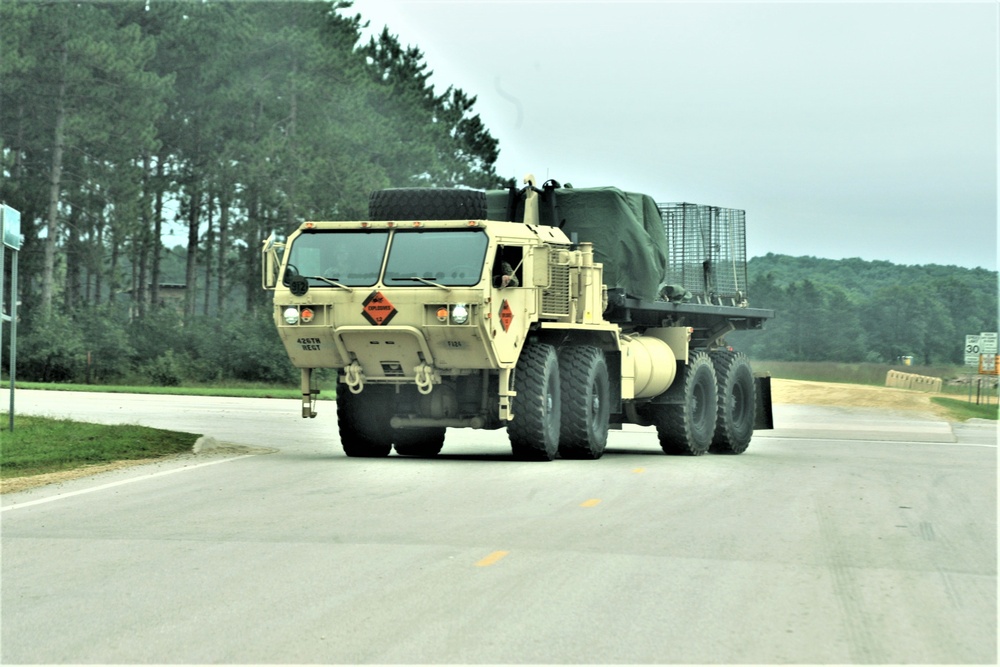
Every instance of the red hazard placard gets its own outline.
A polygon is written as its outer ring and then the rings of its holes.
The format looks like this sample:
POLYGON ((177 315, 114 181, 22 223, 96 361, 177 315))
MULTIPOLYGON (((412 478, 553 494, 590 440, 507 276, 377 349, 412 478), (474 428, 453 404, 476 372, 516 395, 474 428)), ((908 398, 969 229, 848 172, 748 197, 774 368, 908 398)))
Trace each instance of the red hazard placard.
POLYGON ((367 297, 363 303, 362 315, 372 324, 378 326, 387 324, 393 317, 397 311, 393 305, 385 297, 380 291, 376 290, 367 297))
POLYGON ((506 298, 502 304, 499 314, 500 319, 504 332, 508 331, 513 318, 513 313, 506 298))

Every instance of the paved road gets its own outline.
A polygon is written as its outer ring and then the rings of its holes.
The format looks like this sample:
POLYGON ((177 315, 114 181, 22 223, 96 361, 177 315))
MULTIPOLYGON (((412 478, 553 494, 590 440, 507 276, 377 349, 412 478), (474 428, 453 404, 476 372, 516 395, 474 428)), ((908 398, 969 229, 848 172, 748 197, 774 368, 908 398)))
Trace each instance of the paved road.
POLYGON ((777 431, 758 434, 743 456, 666 457, 648 428, 612 432, 608 453, 599 461, 516 462, 510 459, 504 433, 452 430, 439 460, 350 460, 338 453, 333 404, 323 402, 319 419, 301 420, 296 401, 60 394, 18 391, 18 411, 173 428, 278 451, 264 455, 201 454, 2 497, 1 662, 12 663, 734 663, 997 663, 997 435, 995 423, 952 425, 912 413, 776 405, 777 431))

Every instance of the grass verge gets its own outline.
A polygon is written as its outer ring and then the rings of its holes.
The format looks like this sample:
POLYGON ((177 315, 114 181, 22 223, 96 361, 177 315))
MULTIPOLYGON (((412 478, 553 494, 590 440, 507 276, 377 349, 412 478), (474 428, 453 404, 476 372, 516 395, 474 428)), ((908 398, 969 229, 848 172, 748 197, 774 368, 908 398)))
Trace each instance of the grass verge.
MULTIPOLYGON (((0 478, 7 479, 70 470, 86 466, 129 460, 158 458, 190 450, 198 436, 194 434, 129 425, 107 425, 83 423, 69 420, 15 415, 14 432, 4 430, 0 443, 0 478)), ((6 427, 9 422, 9 415, 0 412, 0 423, 6 427)))
MULTIPOLYGON (((263 386, 181 386, 175 387, 108 385, 26 382, 16 381, 16 389, 56 391, 72 391, 169 395, 206 396, 249 398, 300 398, 301 394, 298 388, 263 386)), ((334 398, 335 394, 333 390, 324 388, 320 396, 321 400, 334 398)), ((6 380, 0 383, 0 388, 6 389, 10 386, 6 380)))
POLYGON ((957 421, 963 421, 968 419, 977 418, 991 420, 998 420, 1000 417, 1000 408, 995 404, 981 404, 979 405, 962 400, 944 397, 933 396, 929 399, 934 403, 947 409, 952 416, 957 421))

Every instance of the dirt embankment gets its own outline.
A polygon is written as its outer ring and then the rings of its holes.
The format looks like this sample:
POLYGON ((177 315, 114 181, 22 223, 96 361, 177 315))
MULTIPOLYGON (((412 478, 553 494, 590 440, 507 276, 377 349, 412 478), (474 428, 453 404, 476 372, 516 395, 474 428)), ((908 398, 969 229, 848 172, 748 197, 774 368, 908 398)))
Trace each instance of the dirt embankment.
POLYGON ((948 418, 948 410, 930 401, 933 394, 912 390, 862 385, 778 379, 772 379, 772 401, 776 404, 801 404, 830 406, 883 408, 891 410, 909 410, 929 413, 944 419, 948 418))

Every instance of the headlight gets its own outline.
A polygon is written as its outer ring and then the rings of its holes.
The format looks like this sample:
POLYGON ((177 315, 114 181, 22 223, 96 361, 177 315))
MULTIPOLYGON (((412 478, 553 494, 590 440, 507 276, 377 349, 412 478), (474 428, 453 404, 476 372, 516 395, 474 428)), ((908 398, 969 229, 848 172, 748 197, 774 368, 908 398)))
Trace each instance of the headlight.
POLYGON ((283 317, 286 323, 290 325, 298 324, 299 319, 299 313, 297 308, 293 307, 289 307, 283 312, 283 317))
POLYGON ((453 324, 465 324, 468 320, 469 313, 467 307, 462 304, 458 304, 453 306, 451 315, 453 324))

